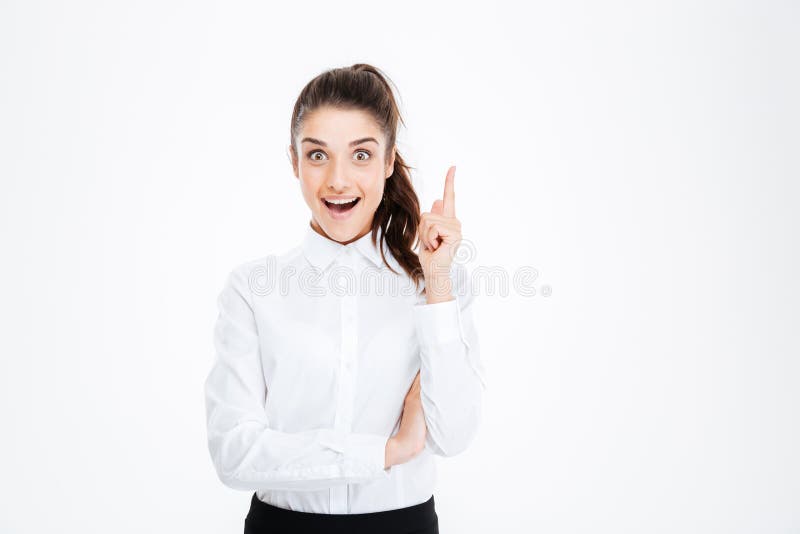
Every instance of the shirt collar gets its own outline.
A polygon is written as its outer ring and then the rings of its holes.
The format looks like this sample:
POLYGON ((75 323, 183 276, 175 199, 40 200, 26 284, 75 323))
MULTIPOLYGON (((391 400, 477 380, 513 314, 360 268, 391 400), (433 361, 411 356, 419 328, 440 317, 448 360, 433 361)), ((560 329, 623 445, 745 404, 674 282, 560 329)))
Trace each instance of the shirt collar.
MULTIPOLYGON (((372 244, 372 230, 357 240, 345 245, 333 240, 318 233, 312 228, 309 221, 302 244, 302 249, 305 256, 313 266, 323 271, 327 268, 334 259, 346 249, 355 249, 375 264, 379 268, 384 265, 379 248, 372 244)), ((392 266, 396 268, 396 263, 386 245, 384 244, 383 248, 385 256, 392 266)), ((378 245, 381 245, 382 229, 378 226, 377 241, 378 245)))

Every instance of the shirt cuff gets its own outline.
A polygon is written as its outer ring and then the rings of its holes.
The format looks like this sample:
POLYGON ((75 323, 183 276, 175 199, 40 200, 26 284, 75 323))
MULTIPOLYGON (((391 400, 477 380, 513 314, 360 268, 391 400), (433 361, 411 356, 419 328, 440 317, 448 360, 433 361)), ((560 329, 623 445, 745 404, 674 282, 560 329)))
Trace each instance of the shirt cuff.
POLYGON ((379 473, 386 477, 391 475, 391 467, 384 469, 386 461, 386 447, 389 437, 376 434, 360 433, 347 433, 326 428, 322 433, 321 444, 342 454, 345 459, 366 466, 370 472, 379 473))
POLYGON ((389 478, 391 471, 391 467, 384 469, 386 461, 386 448, 389 437, 373 434, 349 434, 347 438, 347 443, 345 452, 345 456, 364 463, 368 466, 370 472, 375 472, 389 478))
POLYGON ((448 343, 460 339, 460 307, 459 298, 457 294, 453 300, 430 304, 417 304, 413 306, 413 314, 415 327, 420 343, 424 346, 434 346, 448 343))

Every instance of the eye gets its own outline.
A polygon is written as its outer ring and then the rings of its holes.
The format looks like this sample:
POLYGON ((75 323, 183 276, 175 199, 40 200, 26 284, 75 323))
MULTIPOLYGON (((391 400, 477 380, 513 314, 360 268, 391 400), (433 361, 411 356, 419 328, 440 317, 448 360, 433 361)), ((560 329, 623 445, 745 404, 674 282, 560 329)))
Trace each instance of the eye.
POLYGON ((356 151, 356 159, 360 161, 365 161, 371 157, 371 153, 368 151, 363 149, 359 149, 361 150, 356 151), (365 155, 365 157, 359 158, 357 154, 361 153, 365 155))
POLYGON ((315 158, 314 156, 315 154, 319 154, 324 155, 324 152, 318 149, 316 149, 307 153, 308 158, 312 160, 313 161, 320 161, 324 159, 325 158, 315 158))

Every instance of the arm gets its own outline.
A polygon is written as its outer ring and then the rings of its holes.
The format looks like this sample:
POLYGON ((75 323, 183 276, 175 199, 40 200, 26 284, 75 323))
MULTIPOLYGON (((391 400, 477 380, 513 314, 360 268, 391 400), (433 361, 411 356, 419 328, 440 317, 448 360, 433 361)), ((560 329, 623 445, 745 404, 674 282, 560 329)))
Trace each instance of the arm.
POLYGON ((209 452, 218 476, 225 485, 240 490, 275 489, 309 491, 347 483, 354 483, 389 477, 390 468, 384 469, 388 436, 340 432, 325 427, 295 433, 281 432, 270 428, 264 407, 267 393, 262 369, 257 328, 249 297, 250 293, 245 275, 238 269, 232 272, 217 301, 219 311, 214 333, 216 360, 204 384, 209 452))
POLYGON ((414 321, 420 347, 421 367, 421 397, 428 433, 425 444, 436 454, 443 456, 453 456, 465 450, 477 432, 481 417, 483 392, 486 388, 485 371, 481 361, 478 335, 473 319, 474 295, 471 286, 469 273, 463 265, 455 264, 456 270, 461 272, 456 281, 457 291, 449 300, 428 296, 433 303, 416 304, 414 308, 414 321))

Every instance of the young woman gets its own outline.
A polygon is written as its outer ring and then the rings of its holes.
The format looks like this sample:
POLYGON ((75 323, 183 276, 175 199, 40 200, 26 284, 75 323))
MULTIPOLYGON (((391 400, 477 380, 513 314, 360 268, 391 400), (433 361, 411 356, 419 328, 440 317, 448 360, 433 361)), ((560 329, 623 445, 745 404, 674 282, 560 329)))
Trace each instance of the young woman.
POLYGON ((219 314, 215 329, 216 361, 205 383, 209 451, 220 480, 230 488, 253 491, 244 532, 438 533, 438 518, 434 506, 435 456, 452 456, 466 449, 479 428, 485 382, 472 310, 474 300, 465 266, 453 260, 461 238, 461 225, 455 214, 454 166, 447 171, 442 199, 436 200, 430 212, 421 213, 408 168, 395 147, 397 129, 402 120, 387 78, 372 65, 359 64, 322 73, 307 84, 296 101, 292 117, 289 148, 294 173, 311 216, 301 243, 287 252, 246 262, 233 269, 218 299, 219 314))

